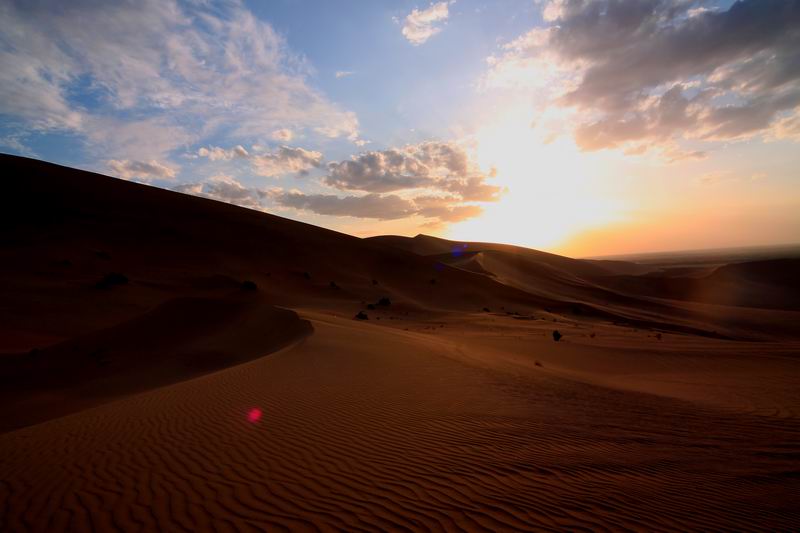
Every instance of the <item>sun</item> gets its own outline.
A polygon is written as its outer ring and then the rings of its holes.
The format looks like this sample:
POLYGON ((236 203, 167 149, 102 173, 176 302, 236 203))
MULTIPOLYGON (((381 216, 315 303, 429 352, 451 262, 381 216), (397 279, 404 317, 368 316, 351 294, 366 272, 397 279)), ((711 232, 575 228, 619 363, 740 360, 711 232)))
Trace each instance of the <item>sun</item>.
POLYGON ((533 120, 529 103, 508 106, 479 127, 475 135, 476 159, 481 168, 497 170, 496 183, 506 189, 499 203, 486 205, 482 217, 451 226, 448 236, 456 239, 507 242, 533 247, 556 249, 568 239, 581 232, 619 221, 622 216, 622 200, 612 196, 605 186, 605 177, 614 165, 615 154, 581 152, 566 132, 565 123, 567 117, 558 109, 547 110, 533 120))

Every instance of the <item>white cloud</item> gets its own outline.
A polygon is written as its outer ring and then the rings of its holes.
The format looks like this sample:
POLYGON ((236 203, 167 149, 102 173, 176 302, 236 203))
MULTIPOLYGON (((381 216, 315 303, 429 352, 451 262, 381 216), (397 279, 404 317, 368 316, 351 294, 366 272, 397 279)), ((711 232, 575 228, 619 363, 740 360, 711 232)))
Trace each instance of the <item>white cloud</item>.
POLYGON ((229 149, 213 146, 207 148, 203 147, 198 150, 197 156, 207 158, 212 161, 229 161, 233 159, 242 159, 249 160, 255 173, 262 176, 271 177, 292 173, 304 173, 313 168, 318 167, 322 164, 323 157, 321 152, 296 147, 282 146, 270 153, 262 153, 264 148, 257 145, 253 147, 253 153, 248 152, 241 144, 229 149))
POLYGON ((143 0, 139 2, 47 1, 0 4, 0 113, 18 124, 20 131, 62 130, 80 133, 92 144, 103 144, 95 150, 122 159, 155 159, 187 142, 194 142, 222 133, 238 140, 249 137, 254 141, 275 130, 318 132, 322 136, 357 139, 358 121, 354 114, 335 105, 309 83, 306 59, 291 52, 285 41, 268 23, 261 21, 236 0, 212 6, 204 2, 179 2, 175 0, 143 0), (128 141, 134 136, 133 129, 152 132, 155 123, 169 132, 160 136, 139 135, 143 145, 128 141), (128 128, 127 139, 117 142, 120 125, 138 124, 128 128), (75 101, 75 95, 91 95, 88 100, 75 101))
POLYGON ((281 146, 273 154, 252 156, 253 167, 256 173, 262 176, 272 177, 289 173, 302 173, 321 165, 322 161, 322 155, 320 152, 307 150, 300 148, 281 146))
POLYGON ((13 134, 0 137, 0 146, 8 149, 19 155, 30 157, 36 157, 36 153, 22 141, 25 136, 18 134, 13 134))
POLYGON ((338 79, 339 79, 351 76, 355 73, 352 71, 337 71, 334 76, 338 79))
POLYGON ((440 32, 442 28, 441 26, 447 19, 449 15, 449 1, 445 1, 432 4, 425 10, 413 9, 411 13, 406 16, 402 29, 402 35, 413 45, 421 45, 434 35, 440 32))
POLYGON ((237 158, 248 158, 250 155, 246 149, 242 145, 238 145, 228 150, 218 147, 212 146, 208 148, 202 147, 198 150, 197 155, 201 157, 206 157, 212 161, 216 161, 221 160, 225 161, 237 158))
POLYGON ((271 137, 274 140, 284 142, 288 142, 292 140, 294 136, 292 130, 286 128, 282 128, 272 132, 271 137))
POLYGON ((177 174, 178 169, 154 160, 147 161, 125 160, 108 160, 107 165, 111 173, 116 176, 123 179, 130 180, 149 181, 158 179, 165 180, 173 180, 177 174))

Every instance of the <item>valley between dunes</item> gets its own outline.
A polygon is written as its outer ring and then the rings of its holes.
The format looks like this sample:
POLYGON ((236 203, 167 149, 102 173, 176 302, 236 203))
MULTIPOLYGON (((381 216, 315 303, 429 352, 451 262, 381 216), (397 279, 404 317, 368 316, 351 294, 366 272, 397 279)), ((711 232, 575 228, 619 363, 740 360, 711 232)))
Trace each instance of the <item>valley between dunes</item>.
POLYGON ((800 261, 786 258, 732 264, 685 274, 626 262, 578 260, 507 245, 451 242, 426 236, 361 239, 258 212, 31 160, 2 156, 0 164, 14 179, 0 206, 0 530, 5 531, 563 531, 788 531, 800 529, 800 290, 795 277, 800 261))

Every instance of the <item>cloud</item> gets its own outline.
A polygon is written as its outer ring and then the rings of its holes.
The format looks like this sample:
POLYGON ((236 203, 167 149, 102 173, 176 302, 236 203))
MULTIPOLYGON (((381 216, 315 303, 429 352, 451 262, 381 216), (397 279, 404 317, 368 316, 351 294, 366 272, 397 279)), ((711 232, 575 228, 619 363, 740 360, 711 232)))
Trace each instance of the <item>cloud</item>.
POLYGON ((421 196, 414 199, 417 214, 440 223, 445 222, 454 223, 476 217, 482 213, 483 209, 477 205, 459 205, 459 199, 454 197, 430 196, 421 196))
POLYGON ((247 158, 251 156, 246 149, 240 145, 238 145, 228 150, 218 147, 212 146, 208 148, 202 147, 198 150, 197 155, 201 157, 206 157, 213 161, 222 160, 230 160, 236 158, 247 158))
POLYGON ((479 215, 483 209, 472 202, 491 202, 498 200, 502 188, 486 183, 489 176, 481 172, 462 146, 448 142, 426 142, 401 148, 365 152, 344 161, 328 163, 328 173, 323 179, 324 184, 343 191, 361 191, 363 195, 308 194, 298 191, 273 191, 269 197, 279 205, 320 214, 386 220, 415 216, 427 219, 429 225, 459 222, 479 215))
POLYGON ((169 117, 156 117, 141 119, 123 119, 114 117, 87 115, 84 119, 85 128, 82 132, 89 154, 98 157, 113 157, 121 159, 166 159, 173 150, 186 147, 197 139, 196 134, 179 125, 174 124, 169 117))
POLYGON ((286 128, 282 128, 272 132, 271 137, 272 139, 277 141, 288 142, 292 140, 294 136, 292 130, 286 128))
POLYGON ((488 176, 480 171, 462 147, 454 143, 446 142, 426 142, 397 149, 364 152, 348 160, 329 163, 327 167, 328 175, 323 179, 327 185, 344 190, 354 190, 379 193, 421 188, 456 194, 463 200, 486 201, 495 201, 501 188, 484 183, 488 176))
POLYGON ((384 220, 391 220, 408 217, 416 212, 413 203, 396 195, 387 195, 369 194, 362 196, 350 196, 340 197, 335 195, 317 194, 306 194, 299 191, 280 191, 271 193, 271 199, 280 205, 324 215, 344 216, 384 220))
POLYGON ((258 175, 272 177, 290 173, 304 173, 313 168, 321 166, 323 157, 321 153, 297 147, 281 146, 271 153, 266 154, 254 153, 264 148, 257 146, 253 146, 253 153, 248 152, 243 146, 238 145, 229 149, 213 146, 200 148, 197 152, 197 157, 205 157, 212 161, 229 161, 233 159, 244 159, 250 161, 254 172, 258 175))
POLYGON ((19 155, 30 157, 37 157, 37 154, 22 141, 26 136, 19 134, 13 134, 0 137, 0 147, 6 148, 19 155))
POLYGON ((298 172, 302 173, 312 168, 319 167, 322 162, 322 155, 320 152, 285 146, 281 146, 273 154, 252 156, 253 168, 258 175, 270 177, 290 173, 298 172))
POLYGON ((246 187, 231 176, 221 174, 212 177, 205 182, 180 184, 172 188, 173 190, 225 202, 244 207, 255 209, 262 209, 262 199, 266 196, 266 192, 260 189, 246 187))
POLYGON ((475 205, 452 205, 454 198, 424 196, 411 199, 405 199, 396 194, 383 195, 372 193, 359 196, 341 196, 326 194, 307 194, 300 191, 289 191, 277 190, 268 194, 271 199, 282 206, 329 216, 342 216, 382 220, 392 220, 414 216, 421 216, 436 224, 459 222, 482 214, 482 207, 475 205))
POLYGON ((98 142, 104 144, 94 151, 122 159, 158 158, 183 144, 223 134, 232 139, 258 139, 276 130, 309 131, 327 137, 358 138, 357 116, 331 102, 309 83, 310 68, 303 57, 293 53, 271 25, 258 19, 237 0, 217 4, 155 0, 116 2, 42 0, 35 2, 3 2, 0 6, 0 115, 19 132, 65 131, 82 135, 90 144, 90 153, 98 142), (157 123, 167 132, 147 142, 141 147, 119 138, 120 126, 151 132, 157 123))
POLYGON ((107 165, 112 174, 122 179, 131 180, 149 181, 158 179, 165 180, 173 180, 177 174, 178 169, 166 165, 155 160, 145 161, 119 160, 108 160, 107 165))
POLYGON ((791 116, 788 116, 779 120, 775 125, 773 130, 773 134, 776 139, 785 139, 797 141, 800 141, 800 108, 796 108, 791 116))
POLYGON ((334 76, 338 79, 339 79, 351 76, 355 73, 352 71, 337 71, 334 76))
POLYGON ((441 31, 441 24, 446 21, 449 15, 449 2, 444 1, 431 4, 429 8, 423 10, 413 9, 411 13, 406 16, 402 29, 402 34, 411 44, 416 46, 424 43, 431 37, 441 31))
POLYGON ((624 146, 634 154, 636 147, 666 149, 678 139, 709 141, 744 139, 770 132, 778 124, 797 115, 800 90, 800 0, 740 0, 725 9, 707 9, 703 0, 552 0, 543 4, 543 18, 551 24, 534 29, 505 46, 500 56, 491 58, 487 86, 527 85, 546 94, 548 103, 575 109, 575 140, 586 151, 624 146))

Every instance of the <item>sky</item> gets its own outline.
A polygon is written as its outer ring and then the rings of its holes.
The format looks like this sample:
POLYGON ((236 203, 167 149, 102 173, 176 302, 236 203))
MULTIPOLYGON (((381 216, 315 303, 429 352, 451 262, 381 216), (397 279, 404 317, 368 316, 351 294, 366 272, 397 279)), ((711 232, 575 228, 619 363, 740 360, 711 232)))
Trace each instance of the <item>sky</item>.
POLYGON ((456 0, 429 3, 400 0, 123 1, 85 0, 0 0, 0 151, 49 161, 189 194, 203 196, 361 236, 423 233, 459 240, 506 242, 580 257, 643 252, 793 243, 800 241, 800 0, 456 0))

